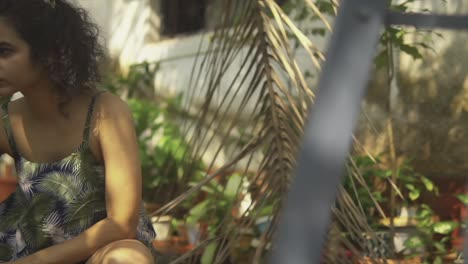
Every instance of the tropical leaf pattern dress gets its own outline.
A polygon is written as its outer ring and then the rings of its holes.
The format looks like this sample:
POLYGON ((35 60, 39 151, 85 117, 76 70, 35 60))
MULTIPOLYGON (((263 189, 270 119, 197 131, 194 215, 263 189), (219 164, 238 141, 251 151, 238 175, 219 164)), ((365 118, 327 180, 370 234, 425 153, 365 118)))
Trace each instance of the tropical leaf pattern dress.
MULTIPOLYGON (((8 105, 3 105, 4 114, 3 121, 13 154, 19 183, 15 192, 0 204, 0 263, 15 260, 34 253, 40 250, 73 238, 106 217, 104 166, 96 161, 88 146, 91 120, 94 104, 98 93, 93 98, 89 106, 86 123, 83 134, 83 140, 79 148, 66 158, 55 162, 47 163, 38 163, 29 161, 20 155, 17 151, 8 115, 8 105)), ((152 249, 151 244, 156 235, 151 223, 142 206, 141 208, 137 234, 137 239, 152 249)))

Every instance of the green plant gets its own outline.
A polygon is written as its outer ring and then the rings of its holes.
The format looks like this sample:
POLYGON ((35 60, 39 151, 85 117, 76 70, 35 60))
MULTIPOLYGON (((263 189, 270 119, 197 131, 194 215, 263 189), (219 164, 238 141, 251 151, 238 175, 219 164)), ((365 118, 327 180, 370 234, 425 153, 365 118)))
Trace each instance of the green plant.
MULTIPOLYGON (((419 173, 415 171, 411 164, 410 165, 411 160, 404 160, 401 166, 397 169, 396 173, 397 185, 401 191, 401 205, 405 206, 409 206, 421 204, 418 201, 421 196, 424 192, 429 193, 433 193, 434 195, 438 195, 438 189, 430 179, 419 173)), ((387 173, 385 177, 390 177, 392 173, 387 173)))
MULTIPOLYGON (((190 148, 188 143, 183 136, 176 123, 173 122, 166 108, 156 104, 136 99, 129 99, 128 103, 132 111, 136 126, 136 131, 138 136, 140 156, 142 165, 143 185, 143 197, 146 202, 152 202, 162 204, 169 202, 172 198, 187 187, 183 179, 193 179, 202 177, 202 172, 203 164, 187 157, 190 155, 190 148)), ((171 103, 177 104, 179 101, 175 100, 171 103)))
POLYGON ((155 76, 159 69, 160 64, 156 62, 149 62, 145 61, 140 63, 134 64, 130 66, 128 72, 125 74, 120 72, 107 74, 104 79, 103 85, 105 89, 122 96, 126 98, 133 98, 146 97, 148 100, 154 96, 154 80, 155 76))
MULTIPOLYGON (((421 29, 411 30, 406 27, 396 26, 392 25, 387 27, 383 34, 379 37, 379 50, 378 55, 374 58, 374 63, 377 68, 385 67, 392 59, 388 57, 391 52, 389 49, 396 48, 416 60, 424 59, 421 53, 422 50, 434 50, 432 46, 434 42, 433 35, 442 38, 442 34, 439 33, 432 30, 419 30, 421 29), (421 40, 416 42, 408 42, 407 36, 413 36, 411 35, 417 36, 421 40)), ((405 1, 391 1, 389 8, 394 11, 403 12, 410 12, 409 9, 413 6, 411 5, 419 0, 407 0, 405 1)), ((431 10, 423 9, 418 12, 427 12, 431 10)))
MULTIPOLYGON (((447 244, 451 240, 450 234, 457 228, 459 224, 453 221, 438 221, 434 220, 434 211, 427 205, 423 203, 420 207, 416 216, 418 233, 405 241, 405 245, 408 250, 416 251, 422 248, 426 251, 424 255, 425 263, 432 263, 437 264, 442 263, 442 257, 448 253, 447 244)), ((417 255, 421 255, 421 253, 415 253, 407 257, 410 257, 417 255)))
POLYGON ((385 170, 376 174, 382 178, 391 181, 393 172, 395 175, 395 183, 400 199, 397 199, 396 206, 401 207, 415 207, 417 211, 414 217, 416 225, 417 233, 405 241, 405 246, 408 251, 417 253, 407 255, 408 259, 421 254, 418 250, 422 248, 427 252, 424 255, 425 263, 442 263, 442 256, 447 253, 447 244, 450 240, 450 234, 459 224, 453 221, 438 221, 433 209, 427 204, 419 201, 423 194, 430 195, 428 194, 438 195, 438 188, 430 179, 415 171, 411 164, 411 160, 404 160, 394 173, 393 170, 385 170))
POLYGON ((184 137, 177 122, 178 118, 177 114, 182 102, 181 96, 159 100, 153 96, 154 87, 153 80, 158 69, 159 63, 142 62, 131 66, 127 74, 115 74, 107 76, 103 85, 105 89, 118 94, 126 99, 133 116, 139 147, 139 152, 142 165, 143 189, 143 198, 145 202, 163 205, 187 188, 189 180, 202 177, 203 163, 190 156, 191 150, 187 141, 184 137))
MULTIPOLYGON (((208 238, 215 238, 220 230, 221 225, 225 225, 224 220, 232 214, 236 214, 237 207, 237 203, 247 189, 243 186, 244 177, 236 172, 227 177, 227 182, 223 184, 216 180, 211 181, 208 185, 202 187, 202 190, 206 195, 203 200, 198 203, 189 211, 186 219, 187 223, 192 224, 200 222, 208 224, 207 234, 208 238)), ((222 243, 216 240, 208 244, 202 256, 202 263, 212 263, 219 243, 222 243)))
POLYGON ((465 205, 468 206, 468 194, 458 194, 460 195, 456 195, 457 199, 465 205))
POLYGON ((418 201, 423 193, 432 193, 437 195, 438 189, 430 179, 419 173, 417 173, 411 165, 409 160, 404 160, 401 165, 397 167, 395 171, 384 165, 380 157, 371 157, 366 155, 364 156, 352 156, 348 163, 348 174, 345 178, 343 185, 345 189, 351 196, 356 204, 363 208, 368 219, 373 226, 379 221, 381 216, 376 213, 375 206, 379 205, 386 211, 392 210, 390 202, 386 197, 391 187, 398 193, 399 198, 394 205, 398 208, 419 205, 418 201), (395 172, 394 180, 392 177, 395 172))
POLYGON ((375 227, 378 226, 378 221, 381 217, 376 210, 376 204, 381 204, 386 203, 388 199, 383 194, 383 188, 378 188, 384 180, 389 174, 389 170, 386 170, 381 167, 381 161, 379 157, 373 158, 367 155, 363 156, 356 155, 351 157, 350 158, 347 167, 347 171, 348 173, 344 179, 343 186, 347 192, 352 197, 354 204, 358 205, 363 210, 370 225, 375 227))
MULTIPOLYGON (((423 248, 426 252, 424 256, 426 263, 441 263, 442 256, 447 253, 447 244, 450 240, 450 235, 459 224, 453 221, 438 221, 433 209, 428 205, 422 202, 420 198, 425 194, 429 194, 438 195, 438 189, 430 179, 415 171, 411 164, 411 160, 405 160, 394 170, 386 168, 379 157, 373 158, 366 156, 353 156, 348 165, 348 176, 346 177, 343 185, 347 191, 353 198, 355 204, 359 204, 365 211, 369 224, 377 229, 380 224, 380 215, 377 214, 374 208, 377 203, 384 208, 390 208, 390 201, 381 193, 388 191, 388 188, 394 188, 398 195, 394 205, 399 208, 407 207, 416 207, 416 213, 413 220, 417 233, 405 241, 406 252, 411 252, 406 256, 410 258, 420 254, 419 250, 423 248)), ((468 198, 462 194, 458 196, 461 201, 467 202, 468 198)))
MULTIPOLYGON (((411 160, 404 160, 402 164, 396 171, 396 183, 400 194, 400 198, 397 205, 401 207, 412 207, 416 208, 416 214, 414 218, 416 225, 417 233, 406 240, 404 244, 406 248, 405 252, 415 252, 406 256, 408 259, 422 254, 418 250, 424 249, 426 253, 422 255, 425 263, 432 263, 437 264, 442 263, 442 256, 447 253, 447 244, 451 239, 450 234, 459 224, 453 221, 439 221, 432 208, 427 204, 420 201, 421 196, 424 194, 428 195, 432 194, 437 196, 439 191, 437 187, 430 179, 415 171, 411 164, 411 160)), ((387 173, 385 177, 390 177, 392 173, 387 173)))

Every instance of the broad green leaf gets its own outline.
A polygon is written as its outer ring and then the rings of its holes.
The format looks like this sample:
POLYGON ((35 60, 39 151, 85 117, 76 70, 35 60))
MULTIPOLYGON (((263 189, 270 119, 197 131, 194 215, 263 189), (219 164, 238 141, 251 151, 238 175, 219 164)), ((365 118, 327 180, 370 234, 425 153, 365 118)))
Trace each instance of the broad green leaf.
POLYGON ((456 196, 464 205, 468 205, 468 194, 460 194, 456 196))
POLYGON ((442 221, 444 222, 439 222, 434 224, 433 229, 435 233, 442 234, 448 234, 452 232, 457 226, 458 228, 458 223, 451 221, 442 221))
POLYGON ((421 176, 421 179, 423 183, 428 191, 433 191, 434 189, 434 185, 432 181, 427 178, 423 176, 421 176))
POLYGON ((433 264, 443 264, 443 261, 441 257, 439 256, 437 256, 434 260, 433 264))
POLYGON ((423 58, 419 51, 416 47, 412 46, 402 43, 401 43, 399 47, 400 47, 401 51, 408 54, 409 55, 414 59, 421 59, 423 58))
POLYGON ((413 201, 414 201, 420 197, 420 191, 417 189, 413 189, 415 190, 411 190, 409 194, 409 198, 413 201))
POLYGON ((234 174, 230 176, 226 186, 226 188, 224 193, 226 198, 230 199, 234 199, 242 183, 242 178, 241 176, 237 174, 234 174))
POLYGON ((405 186, 408 190, 412 191, 415 190, 415 186, 412 184, 405 184, 405 186))
POLYGON ((388 58, 386 50, 383 50, 376 56, 374 60, 374 64, 375 64, 377 69, 379 69, 385 66, 388 62, 388 58))
POLYGON ((260 210, 258 217, 269 216, 271 216, 273 213, 273 205, 269 205, 264 207, 260 210))
POLYGON ((433 213, 431 209, 428 209, 424 208, 419 210, 418 210, 417 214, 417 218, 420 219, 426 218, 432 216, 432 212, 433 213))
POLYGON ((201 202, 195 206, 189 211, 190 219, 191 222, 196 222, 200 219, 207 213, 207 209, 210 202, 210 200, 206 200, 201 202))
POLYGON ((435 241, 437 242, 434 242, 434 246, 437 250, 437 251, 441 253, 445 253, 447 251, 445 245, 443 243, 439 242, 435 241))
POLYGON ((423 209, 431 211, 433 210, 426 204, 422 204, 419 206, 423 209))
POLYGON ((404 243, 405 246, 410 249, 414 249, 419 248, 424 246, 424 243, 422 239, 418 236, 414 236, 406 240, 404 243))
POLYGON ((440 241, 440 243, 446 243, 451 240, 451 237, 450 236, 447 236, 443 237, 440 241))
POLYGON ((211 242, 205 249, 202 256, 201 260, 201 264, 212 264, 213 262, 217 246, 217 243, 215 242, 211 242))

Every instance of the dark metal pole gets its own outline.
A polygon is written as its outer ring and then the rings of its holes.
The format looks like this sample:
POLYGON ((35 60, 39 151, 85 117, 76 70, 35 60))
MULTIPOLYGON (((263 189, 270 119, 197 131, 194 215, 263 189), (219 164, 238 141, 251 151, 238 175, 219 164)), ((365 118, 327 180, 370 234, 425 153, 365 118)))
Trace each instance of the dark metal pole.
POLYGON ((400 25, 413 26, 419 28, 443 28, 457 30, 468 29, 468 15, 443 15, 429 14, 411 13, 389 12, 387 15, 387 23, 391 25, 400 25))
POLYGON ((330 220, 330 209, 335 200, 337 189, 341 181, 346 156, 349 150, 352 135, 360 110, 360 103, 364 96, 373 58, 375 54, 380 31, 384 22, 387 0, 347 0, 342 2, 320 82, 316 102, 311 111, 303 145, 299 158, 296 178, 291 187, 279 227, 278 235, 270 260, 271 264, 304 264, 319 263, 330 220))

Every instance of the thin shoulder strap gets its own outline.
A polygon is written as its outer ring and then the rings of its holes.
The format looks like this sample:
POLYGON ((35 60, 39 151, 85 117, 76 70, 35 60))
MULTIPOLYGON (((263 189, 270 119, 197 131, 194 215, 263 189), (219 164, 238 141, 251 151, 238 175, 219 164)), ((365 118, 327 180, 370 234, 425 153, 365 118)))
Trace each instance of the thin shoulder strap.
POLYGON ((94 107, 96 100, 100 94, 104 93, 106 91, 100 91, 93 95, 91 102, 88 107, 87 117, 86 118, 85 127, 83 133, 83 143, 86 147, 88 145, 89 141, 90 130, 92 125, 92 118, 94 107))
POLYGON ((9 116, 8 109, 9 102, 2 104, 1 107, 3 111, 3 123, 8 139, 9 144, 13 155, 15 159, 18 157, 18 152, 16 147, 16 143, 14 139, 13 133, 9 116))

